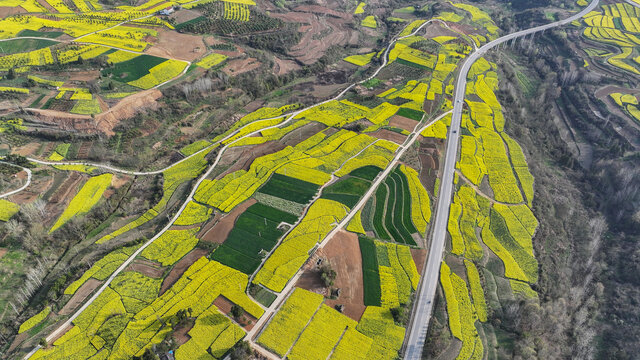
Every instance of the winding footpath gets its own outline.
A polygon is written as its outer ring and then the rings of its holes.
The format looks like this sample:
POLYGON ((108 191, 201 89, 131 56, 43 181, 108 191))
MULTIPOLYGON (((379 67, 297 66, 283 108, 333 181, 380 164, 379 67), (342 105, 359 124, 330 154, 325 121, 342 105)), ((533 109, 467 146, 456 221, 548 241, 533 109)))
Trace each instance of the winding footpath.
POLYGON ((508 41, 556 27, 565 25, 582 17, 594 9, 598 4, 600 0, 592 0, 588 6, 574 15, 559 21, 509 34, 487 43, 472 53, 465 61, 458 75, 455 92, 453 113, 447 141, 447 146, 435 219, 432 240, 422 280, 418 290, 409 329, 409 333, 405 346, 404 360, 420 360, 422 352, 426 339, 438 282, 441 262, 443 258, 449 212, 453 191, 453 181, 456 163, 462 112, 467 80, 467 75, 471 66, 490 49, 508 41))

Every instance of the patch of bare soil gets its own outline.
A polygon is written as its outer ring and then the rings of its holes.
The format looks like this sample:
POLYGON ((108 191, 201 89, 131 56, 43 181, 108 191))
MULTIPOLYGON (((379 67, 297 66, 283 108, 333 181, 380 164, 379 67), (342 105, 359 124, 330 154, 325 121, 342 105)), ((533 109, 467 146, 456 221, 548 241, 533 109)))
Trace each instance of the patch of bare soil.
POLYGON ((344 87, 342 84, 333 84, 329 85, 314 85, 313 88, 313 95, 317 98, 325 98, 329 97, 333 95, 344 87))
POLYGON ((28 332, 23 332, 15 337, 8 350, 6 351, 9 353, 11 352, 15 349, 24 341, 30 337, 28 336, 30 336, 28 332))
MULTIPOLYGON (((231 314, 231 310, 234 304, 234 303, 225 297, 221 295, 214 300, 213 304, 223 313, 227 315, 231 318, 234 318, 231 314)), ((245 312, 241 319, 233 319, 239 324, 247 331, 251 331, 255 324, 257 319, 251 315, 245 312)))
POLYGON ((160 266, 160 264, 151 261, 139 259, 137 259, 128 266, 126 270, 131 271, 135 271, 152 278, 161 278, 164 273, 164 267, 160 266))
POLYGON ((163 294, 167 290, 178 280, 187 269, 201 257, 206 255, 208 252, 207 250, 196 248, 190 252, 186 255, 179 261, 175 265, 164 280, 162 284, 159 292, 159 296, 163 294))
POLYGON ((418 121, 401 116, 397 115, 395 115, 391 117, 390 122, 390 126, 397 127, 412 132, 418 123, 418 121))
POLYGON ((264 101, 260 99, 257 99, 249 103, 243 107, 244 110, 249 113, 255 111, 264 106, 264 101))
POLYGON ((287 146, 277 141, 272 141, 266 143, 250 146, 233 147, 226 151, 223 156, 226 161, 220 161, 221 164, 233 164, 218 177, 221 178, 228 174, 238 170, 248 170, 250 166, 256 158, 279 151, 285 148, 287 146))
POLYGON ((222 69, 227 75, 233 76, 237 75, 257 69, 261 64, 256 58, 248 57, 244 59, 237 59, 229 61, 226 66, 222 69))
POLYGON ((32 142, 17 148, 12 153, 16 154, 23 156, 31 156, 37 152, 37 151, 40 147, 40 143, 32 142))
POLYGON ((123 99, 107 111, 96 116, 94 124, 95 132, 102 132, 108 135, 114 135, 113 128, 118 124, 120 120, 134 116, 138 112, 143 109, 155 109, 159 106, 156 100, 162 96, 162 92, 157 89, 150 89, 127 97, 123 99))
POLYGON ((206 48, 206 46, 201 36, 180 33, 164 29, 158 29, 158 41, 146 50, 145 53, 152 55, 175 58, 181 60, 192 61, 203 55, 206 48))
POLYGON ((189 323, 188 325, 175 330, 173 333, 173 337, 174 337, 177 344, 179 346, 185 343, 192 338, 188 335, 188 332, 192 329, 194 324, 193 323, 189 323))
POLYGON ((3 17, 7 17, 11 15, 22 13, 26 13, 27 11, 21 7, 7 7, 4 6, 0 7, 0 17, 5 18, 3 17))
POLYGON ((74 294, 71 298, 60 311, 58 315, 68 315, 74 312, 78 306, 80 306, 89 295, 103 283, 96 279, 91 278, 84 283, 74 294))
POLYGON ((298 65, 295 61, 289 60, 281 59, 276 56, 274 56, 274 63, 273 72, 277 75, 283 75, 288 73, 289 72, 301 69, 300 65, 298 65))
POLYGON ((402 144, 405 141, 406 137, 405 135, 392 131, 384 129, 382 129, 377 131, 370 134, 370 135, 379 139, 383 139, 388 140, 394 142, 398 144, 402 144))
POLYGON ((89 133, 91 134, 101 132, 89 115, 83 115, 71 114, 65 111, 50 109, 44 109, 26 108, 25 111, 32 116, 31 121, 37 123, 58 127, 62 130, 77 131, 84 133, 89 133))
POLYGON ((353 233, 341 230, 330 240, 324 248, 319 251, 319 256, 324 256, 330 264, 332 268, 337 274, 334 284, 334 288, 340 289, 340 293, 337 299, 329 299, 324 302, 329 306, 344 305, 343 313, 353 319, 359 321, 365 309, 364 300, 364 292, 362 266, 362 260, 357 235, 353 233))
POLYGON ((441 139, 426 138, 421 140, 418 152, 418 158, 420 162, 420 168, 419 177, 422 184, 432 195, 434 191, 435 184, 439 171, 439 164, 441 149, 445 141, 441 139))
POLYGON ((471 34, 475 32, 475 29, 471 26, 464 24, 457 23, 451 22, 447 22, 447 23, 454 31, 455 32, 461 32, 467 35, 471 34))
POLYGON ((0 258, 2 258, 8 251, 8 249, 6 248, 0 248, 0 258))
POLYGON ((425 33, 425 37, 430 38, 432 38, 440 36, 451 36, 458 37, 459 35, 455 32, 443 26, 439 22, 437 23, 434 22, 429 25, 424 29, 425 33))
POLYGON ((352 35, 357 32, 350 28, 353 21, 352 15, 332 10, 325 7, 314 5, 305 5, 294 8, 294 11, 282 14, 273 14, 270 16, 278 18, 286 22, 291 22, 304 24, 298 29, 303 35, 298 44, 294 46, 290 49, 289 54, 305 64, 312 64, 325 54, 328 48, 334 45, 343 46, 349 44, 357 44, 357 36, 352 35))
POLYGON ((426 249, 411 248, 410 250, 415 264, 418 272, 421 275, 424 268, 424 267, 426 259, 427 253, 426 249))
POLYGON ((176 11, 169 16, 169 18, 174 19, 176 24, 179 24, 192 20, 201 16, 201 13, 197 11, 188 9, 181 9, 183 10, 176 11))
POLYGON ((70 72, 69 75, 71 75, 70 79, 68 80, 75 81, 88 81, 96 79, 100 76, 100 72, 97 70, 90 70, 88 71, 78 71, 70 72))
POLYGON ((230 212, 219 220, 215 225, 198 236, 201 240, 221 244, 225 241, 233 227, 237 218, 249 207, 257 202, 255 199, 251 198, 237 206, 230 212))

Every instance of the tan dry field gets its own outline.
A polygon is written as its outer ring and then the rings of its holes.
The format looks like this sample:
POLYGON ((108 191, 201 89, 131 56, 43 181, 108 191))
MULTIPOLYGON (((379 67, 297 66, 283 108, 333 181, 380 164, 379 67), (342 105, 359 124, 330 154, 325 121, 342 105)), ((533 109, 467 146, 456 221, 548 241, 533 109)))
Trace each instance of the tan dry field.
MULTIPOLYGON (((96 79, 100 76, 100 72, 97 70, 93 70, 89 71, 75 71, 69 72, 67 73, 71 76, 69 80, 70 81, 88 81, 96 79)), ((68 86, 73 87, 73 83, 68 86)), ((51 74, 54 76, 57 74, 51 74)), ((63 86, 67 86, 66 84, 63 86)))
POLYGON ((402 134, 392 131, 386 129, 382 129, 375 132, 369 134, 372 136, 379 139, 383 139, 388 140, 400 145, 401 144, 406 140, 406 136, 402 134))
POLYGON ((413 259, 413 260, 416 266, 418 273, 422 274, 422 273, 425 263, 427 255, 427 250, 425 249, 412 248, 410 249, 413 259))
POLYGON ((260 62, 255 58, 248 57, 243 59, 237 59, 229 61, 226 66, 223 67, 222 71, 224 71, 227 75, 232 76, 238 75, 247 72, 254 70, 261 66, 261 62, 260 62))
MULTIPOLYGON (((236 219, 249 207, 257 202, 255 199, 251 198, 235 207, 232 211, 215 223, 215 225, 204 232, 198 233, 198 238, 204 241, 221 244, 226 240, 235 223, 236 219)), ((207 228, 206 224, 204 228, 207 228)))
POLYGON ((71 298, 59 312, 59 315, 68 315, 72 313, 78 306, 80 306, 89 295, 102 284, 102 281, 96 279, 90 278, 83 284, 77 290, 71 298))
POLYGON ((292 12, 281 14, 274 13, 270 16, 284 20, 282 21, 304 24, 298 28, 298 32, 304 33, 298 44, 294 46, 290 49, 289 54, 304 64, 312 64, 325 54, 328 48, 334 45, 338 45, 343 46, 352 43, 357 43, 357 37, 352 35, 355 31, 348 26, 353 22, 353 18, 351 14, 335 11, 326 7, 314 5, 304 5, 296 7, 292 12), (319 40, 317 37, 328 32, 330 33, 319 40))
POLYGON ((206 46, 201 36, 179 33, 178 32, 166 29, 158 29, 158 37, 157 42, 144 51, 148 54, 165 57, 169 57, 181 60, 192 61, 202 56, 206 50, 206 46))
POLYGON ((197 11, 189 9, 181 9, 183 10, 176 11, 168 17, 175 20, 177 25, 178 24, 192 20, 201 16, 201 13, 197 11))
POLYGON ((274 63, 273 72, 277 75, 283 75, 289 72, 294 71, 301 69, 301 67, 296 62, 291 60, 281 59, 274 55, 274 63))
POLYGON ((157 89, 151 89, 134 94, 123 99, 110 109, 103 113, 96 115, 95 122, 95 128, 100 131, 108 135, 114 135, 113 128, 118 124, 120 120, 134 116, 138 112, 143 109, 156 109, 158 106, 157 99, 162 96, 162 92, 157 89))
POLYGON ((26 13, 27 11, 21 7, 7 7, 4 6, 0 7, 0 17, 4 18, 13 15, 21 13, 26 13))
POLYGON ((415 127, 419 122, 415 120, 407 118, 402 116, 396 115, 395 115, 391 117, 390 122, 390 126, 396 127, 412 132, 415 128, 415 127))
POLYGON ((426 27, 424 31, 425 31, 425 37, 430 38, 432 38, 440 36, 451 36, 458 37, 459 35, 455 32, 443 26, 442 24, 438 23, 432 23, 426 27))
POLYGON ((324 300, 328 306, 333 307, 340 304, 344 306, 343 313, 353 319, 359 321, 365 309, 362 267, 362 260, 357 235, 353 233, 341 230, 320 250, 314 256, 305 266, 303 274, 295 285, 307 290, 327 295, 329 290, 325 288, 315 264, 318 258, 324 258, 337 273, 333 288, 339 288, 341 292, 337 300, 328 299, 324 300))
POLYGON ((17 154, 23 156, 31 156, 36 153, 38 149, 39 149, 41 144, 36 142, 32 142, 17 148, 11 153, 17 154))
POLYGON ((160 296, 174 284, 191 265, 201 257, 206 255, 208 252, 207 250, 201 249, 196 248, 190 252, 186 255, 179 261, 174 266, 162 283, 158 296, 160 296))

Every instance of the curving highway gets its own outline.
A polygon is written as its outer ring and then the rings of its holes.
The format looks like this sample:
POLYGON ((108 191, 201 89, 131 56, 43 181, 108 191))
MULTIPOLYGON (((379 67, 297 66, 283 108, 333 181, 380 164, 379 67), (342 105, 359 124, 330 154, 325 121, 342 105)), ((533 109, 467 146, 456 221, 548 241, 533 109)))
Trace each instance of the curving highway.
POLYGON ((440 265, 443 258, 443 253, 446 236, 449 211, 453 190, 453 181, 457 154, 463 104, 466 89, 467 75, 471 66, 490 49, 498 45, 517 38, 567 24, 584 16, 598 5, 599 0, 593 0, 586 8, 568 18, 559 21, 509 34, 487 43, 472 53, 465 61, 458 75, 455 92, 453 114, 449 131, 444 165, 442 175, 432 239, 427 261, 416 299, 405 347, 405 360, 420 360, 427 334, 438 282, 440 265))

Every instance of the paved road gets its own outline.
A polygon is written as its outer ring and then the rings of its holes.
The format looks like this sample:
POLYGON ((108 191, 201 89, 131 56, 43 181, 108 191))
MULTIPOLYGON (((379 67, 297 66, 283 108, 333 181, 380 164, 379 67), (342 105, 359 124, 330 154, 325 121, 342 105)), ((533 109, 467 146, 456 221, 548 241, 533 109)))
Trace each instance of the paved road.
MULTIPOLYGON (((387 55, 391 46, 397 39, 394 38, 385 52, 385 57, 384 61, 372 76, 357 83, 351 84, 344 90, 334 97, 299 110, 289 114, 286 120, 273 126, 263 128, 243 136, 224 146, 218 154, 214 162, 198 180, 189 195, 175 215, 163 229, 145 243, 135 252, 119 267, 110 276, 96 292, 69 318, 46 337, 48 343, 62 332, 106 289, 119 273, 123 271, 142 251, 150 245, 169 229, 185 209, 188 203, 192 200, 199 185, 208 177, 218 164, 225 150, 232 144, 246 137, 249 137, 259 133, 264 130, 279 127, 291 121, 299 114, 307 110, 327 103, 340 98, 350 89, 357 84, 361 83, 375 76, 387 63, 387 55)), ((119 169, 106 165, 94 164, 81 162, 75 163, 48 162, 29 158, 29 160, 40 164, 52 165, 73 164, 78 164, 102 167, 109 170, 132 175, 144 175, 160 173, 172 166, 186 160, 188 157, 175 163, 164 169, 150 172, 136 172, 119 169)), ((28 359, 42 347, 38 345, 23 357, 24 360, 28 359)), ((221 142, 231 137, 243 128, 240 128, 219 141, 221 142)), ((407 36, 415 34, 423 28, 427 22, 416 29, 413 33, 407 36)), ((266 311, 259 321, 263 321, 268 317, 266 311)), ((190 156, 192 156, 215 145, 214 144, 190 156)), ((345 226, 346 222, 342 221, 340 226, 345 226)), ((350 215, 349 219, 355 214, 354 210, 350 215)), ((277 303, 282 299, 277 299, 273 304, 277 303)), ((417 137, 414 133, 413 141, 417 137)), ((288 284, 295 284, 294 280, 288 284)), ((327 243, 328 237, 323 243, 327 243)), ((403 151, 409 147, 408 144, 403 151)), ((257 323, 254 329, 258 328, 257 323)), ((394 160, 399 159, 399 155, 394 160)))
MULTIPOLYGON (((211 173, 217 166, 225 150, 232 144, 246 137, 250 137, 259 133, 264 130, 274 128, 281 126, 284 122, 279 124, 254 131, 235 140, 221 149, 214 162, 202 176, 198 180, 187 198, 174 216, 164 228, 135 251, 122 265, 118 267, 94 294, 70 317, 62 324, 45 338, 49 343, 68 327, 74 319, 78 317, 110 284, 115 278, 119 274, 146 248, 150 245, 169 229, 182 213, 195 194, 198 187, 211 173)), ((38 344, 32 351, 25 355, 24 360, 29 358, 41 347, 38 344)), ((291 116, 286 122, 291 120, 294 116, 291 116)))
POLYGON ((29 186, 31 182, 32 178, 32 173, 30 169, 11 163, 3 161, 0 161, 0 163, 2 163, 17 167, 21 169, 27 173, 27 180, 25 184, 16 190, 10 191, 0 195, 0 198, 4 198, 15 194, 23 190, 29 186))
MULTIPOLYGON (((420 133, 450 113, 451 111, 442 114, 425 125, 419 128, 414 129, 412 133, 397 150, 393 159, 387 166, 374 180, 372 185, 363 196, 360 200, 341 221, 336 227, 331 230, 317 246, 318 250, 324 247, 334 235, 338 233, 341 229, 345 228, 358 211, 363 207, 378 187, 385 179, 403 155, 413 144, 417 139, 420 133)), ((254 338, 259 332, 267 320, 278 311, 284 300, 295 285, 303 272, 301 267, 292 279, 290 279, 286 286, 277 296, 270 307, 266 309, 264 314, 258 321, 253 328, 247 335, 247 339, 255 346, 254 338)))
POLYGON ((507 41, 555 27, 565 25, 583 16, 594 9, 598 4, 599 0, 593 0, 588 6, 575 15, 560 21, 512 33, 491 41, 472 53, 465 61, 460 71, 456 85, 453 114, 449 132, 444 164, 434 226, 432 241, 427 261, 427 265, 424 270, 409 330, 404 359, 409 360, 420 360, 426 338, 438 281, 440 265, 442 260, 447 228, 449 211, 453 190, 453 180, 456 162, 462 112, 468 72, 473 63, 482 56, 490 49, 507 41))

